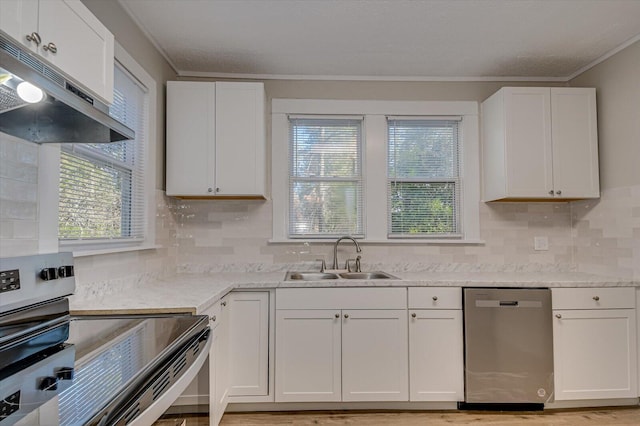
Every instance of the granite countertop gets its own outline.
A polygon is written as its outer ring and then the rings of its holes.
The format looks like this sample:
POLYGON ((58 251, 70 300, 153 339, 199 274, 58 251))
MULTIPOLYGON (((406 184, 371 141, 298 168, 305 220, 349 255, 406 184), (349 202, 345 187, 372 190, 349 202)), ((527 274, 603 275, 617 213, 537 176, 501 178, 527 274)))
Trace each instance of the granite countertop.
POLYGON ((628 279, 573 272, 394 272, 390 273, 400 279, 394 280, 346 280, 302 281, 284 281, 285 272, 258 272, 234 273, 225 272, 212 274, 181 274, 148 280, 132 288, 120 292, 85 298, 74 296, 70 297, 70 307, 72 314, 84 315, 133 314, 201 314, 233 289, 287 288, 316 287, 408 287, 417 286, 452 287, 640 287, 640 280, 628 279))

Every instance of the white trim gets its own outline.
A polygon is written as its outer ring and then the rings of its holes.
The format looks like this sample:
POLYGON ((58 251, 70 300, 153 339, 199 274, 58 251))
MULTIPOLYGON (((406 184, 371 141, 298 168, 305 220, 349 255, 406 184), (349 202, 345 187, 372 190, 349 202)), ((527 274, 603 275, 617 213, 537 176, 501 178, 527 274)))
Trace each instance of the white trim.
MULTIPOLYGON (((170 66, 176 74, 180 74, 176 66, 164 49, 155 39, 143 24, 131 10, 128 4, 124 1, 118 0, 119 5, 120 4, 127 14, 134 22, 147 39, 156 49, 160 53, 170 66)), ((118 52, 114 55, 118 58, 118 52)), ((117 41, 115 45, 118 45, 117 41)))
POLYGON ((309 75, 287 74, 262 74, 240 73, 208 72, 177 70, 178 77, 193 78, 226 78, 256 80, 295 80, 302 81, 306 80, 319 81, 361 81, 402 82, 565 82, 569 80, 565 77, 539 77, 531 76, 527 77, 505 76, 390 76, 345 75, 309 75))
POLYGON ((118 253, 127 252, 137 251, 152 250, 162 248, 161 246, 155 245, 141 245, 143 246, 127 247, 116 247, 100 249, 90 250, 86 250, 72 251, 74 258, 89 256, 98 255, 118 253))
POLYGON ((623 50, 636 42, 640 41, 640 33, 620 45, 601 56, 596 59, 578 70, 567 77, 565 81, 569 81, 575 78, 594 67, 610 58, 612 56, 623 50))
POLYGON ((478 117, 478 103, 470 101, 375 101, 296 99, 272 99, 272 183, 273 217, 273 237, 270 243, 299 243, 303 241, 329 243, 324 239, 288 238, 288 218, 289 192, 288 175, 289 125, 288 114, 326 114, 365 115, 363 165, 363 174, 365 239, 358 240, 365 243, 426 245, 431 244, 481 244, 479 217, 480 189, 480 161, 478 117), (461 116, 462 164, 461 177, 463 184, 463 191, 461 224, 464 235, 461 239, 413 239, 387 238, 386 190, 387 186, 386 161, 386 117, 390 115, 415 116, 461 116), (383 196, 372 196, 382 192, 383 196))

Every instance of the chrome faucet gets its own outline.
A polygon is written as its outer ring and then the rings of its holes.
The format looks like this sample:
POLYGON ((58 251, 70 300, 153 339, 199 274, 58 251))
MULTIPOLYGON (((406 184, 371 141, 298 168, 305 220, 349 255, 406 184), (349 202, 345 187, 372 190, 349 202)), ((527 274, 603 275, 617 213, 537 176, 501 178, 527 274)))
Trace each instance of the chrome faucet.
POLYGON ((347 239, 352 240, 356 247, 356 252, 360 253, 362 251, 358 243, 353 237, 349 236, 344 236, 337 239, 334 245, 333 267, 334 270, 338 269, 338 259, 337 255, 338 245, 342 240, 347 239))

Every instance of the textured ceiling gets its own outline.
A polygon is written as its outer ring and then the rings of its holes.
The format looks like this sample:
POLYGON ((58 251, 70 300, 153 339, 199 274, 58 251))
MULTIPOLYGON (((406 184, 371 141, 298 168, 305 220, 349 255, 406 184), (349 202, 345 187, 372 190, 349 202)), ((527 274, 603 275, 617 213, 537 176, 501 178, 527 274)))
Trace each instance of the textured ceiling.
POLYGON ((484 78, 501 77, 568 78, 589 64, 632 40, 640 40, 640 0, 120 0, 121 4, 161 50, 181 75, 197 73, 324 77, 355 76, 378 78, 484 78))

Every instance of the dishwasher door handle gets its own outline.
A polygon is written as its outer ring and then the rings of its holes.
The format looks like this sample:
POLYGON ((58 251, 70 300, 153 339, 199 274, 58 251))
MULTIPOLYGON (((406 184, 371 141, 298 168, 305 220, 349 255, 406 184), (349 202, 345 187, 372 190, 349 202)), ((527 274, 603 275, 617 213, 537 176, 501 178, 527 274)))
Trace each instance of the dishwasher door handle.
POLYGON ((517 301, 500 301, 499 304, 501 306, 509 306, 513 307, 514 306, 518 306, 519 304, 519 302, 517 301))

